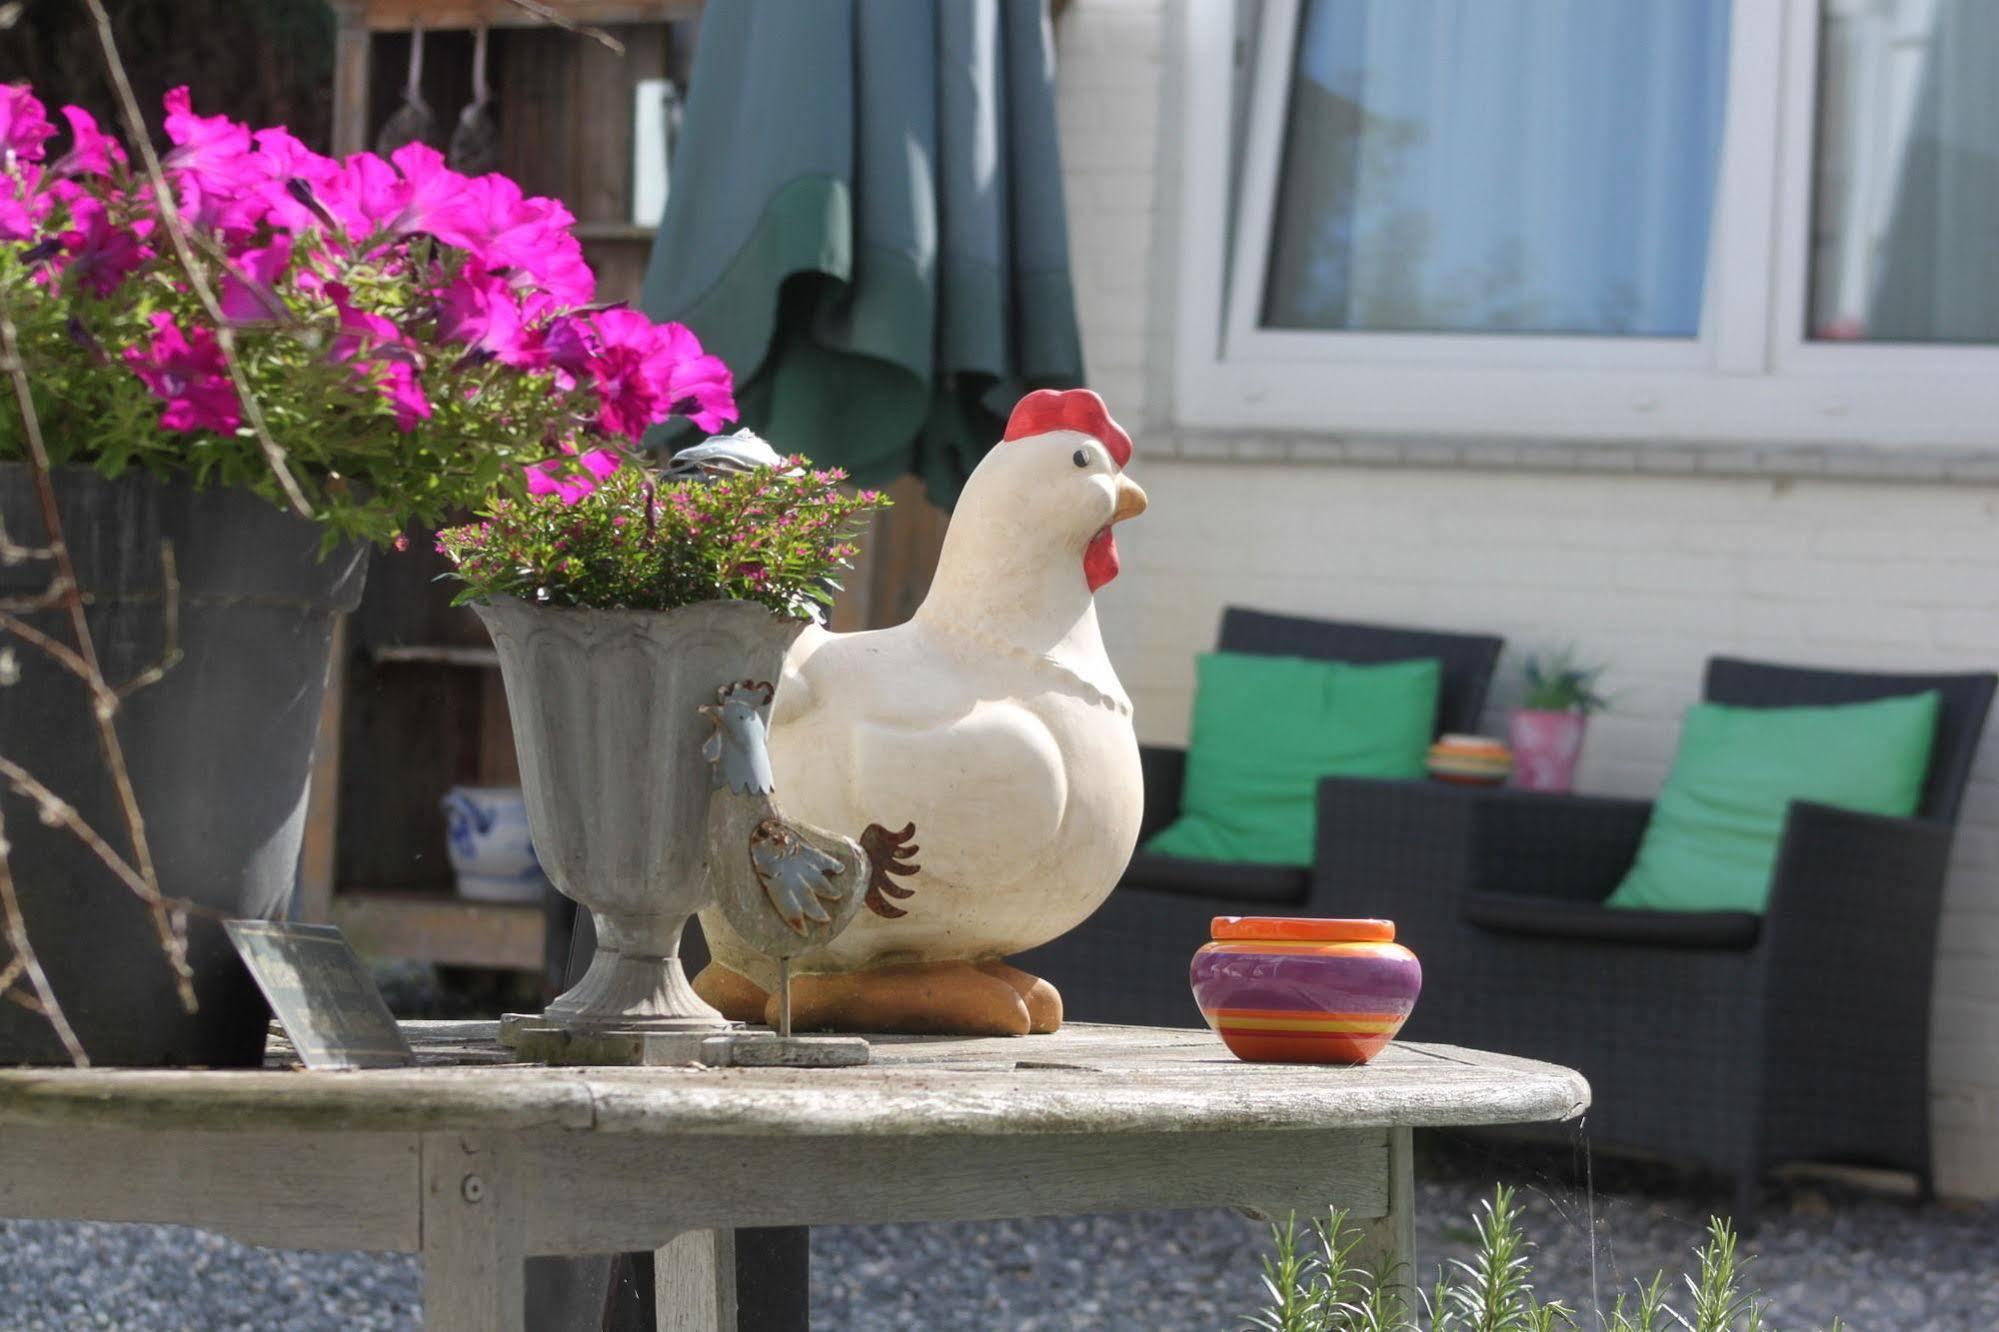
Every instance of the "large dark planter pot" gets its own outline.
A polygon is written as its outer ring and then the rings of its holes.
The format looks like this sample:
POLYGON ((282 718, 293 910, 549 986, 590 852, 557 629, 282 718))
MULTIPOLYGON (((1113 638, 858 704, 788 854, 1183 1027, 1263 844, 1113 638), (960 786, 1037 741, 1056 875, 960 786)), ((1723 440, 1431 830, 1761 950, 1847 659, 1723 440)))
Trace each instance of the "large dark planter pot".
MULTIPOLYGON (((115 687, 158 660, 163 640, 161 542, 171 541, 178 565, 180 661, 161 680, 129 696, 117 714, 117 727, 163 891, 235 917, 271 919, 284 915, 295 884, 334 615, 357 605, 365 571, 366 547, 346 545, 320 560, 320 530, 243 490, 196 490, 131 472, 111 482, 86 469, 62 468, 54 483, 104 673, 115 687)), ((0 805, 29 933, 65 1013, 93 1063, 112 1065, 253 1065, 261 1060, 269 1011, 216 918, 191 912, 187 933, 199 1012, 185 1013, 147 908, 67 831, 43 825, 33 802, 0 786, 0 805)), ((13 642, 21 678, 0 691, 0 752, 41 779, 128 857, 131 842, 100 752, 87 689, 35 649, 13 642)), ((46 1021, 13 1004, 0 1003, 0 1064, 68 1062, 46 1021)), ((40 545, 44 530, 27 469, 0 462, 0 515, 15 542, 40 545)), ((0 565, 0 597, 17 598, 47 586, 49 564, 0 565)), ((70 641, 66 612, 37 612, 29 621, 59 640, 70 641)))

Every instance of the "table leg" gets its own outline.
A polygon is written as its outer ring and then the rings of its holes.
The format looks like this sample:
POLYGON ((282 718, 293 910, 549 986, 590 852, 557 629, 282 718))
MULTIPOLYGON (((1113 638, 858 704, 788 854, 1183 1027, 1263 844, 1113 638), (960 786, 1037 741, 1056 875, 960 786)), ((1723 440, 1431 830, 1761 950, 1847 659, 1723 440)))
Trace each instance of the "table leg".
POLYGON ((658 1332, 738 1332, 735 1237, 733 1229, 686 1231, 654 1251, 655 1299, 658 1332))
POLYGON ((424 1186, 421 1237, 424 1268, 424 1325, 428 1332, 524 1332, 524 1224, 517 1181, 499 1145, 470 1134, 429 1134, 422 1143, 424 1186))
POLYGON ((1363 1234, 1352 1261, 1377 1275, 1384 1289, 1399 1299, 1412 1316, 1417 1309, 1419 1279, 1415 1247, 1412 1130, 1406 1126, 1390 1129, 1387 1186, 1388 1206, 1384 1216, 1349 1223, 1363 1234))
MULTIPOLYGON (((1349 1217, 1345 1223, 1347 1233, 1360 1232, 1348 1262, 1375 1275, 1381 1288, 1412 1318, 1419 1308, 1415 1245, 1412 1131, 1406 1127, 1388 1129, 1384 1189, 1386 1205, 1382 1215, 1375 1217, 1349 1217)), ((1294 1215, 1302 1245, 1315 1245, 1310 1224, 1324 1221, 1330 1209, 1342 1205, 1336 1199, 1320 1205, 1252 1204, 1241 1209, 1281 1227, 1294 1215)))

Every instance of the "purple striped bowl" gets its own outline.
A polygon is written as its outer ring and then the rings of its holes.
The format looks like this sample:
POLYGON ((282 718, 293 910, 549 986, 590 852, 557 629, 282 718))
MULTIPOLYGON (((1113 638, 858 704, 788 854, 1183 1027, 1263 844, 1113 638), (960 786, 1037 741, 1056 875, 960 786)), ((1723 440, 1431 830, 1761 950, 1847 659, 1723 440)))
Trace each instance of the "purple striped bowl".
POLYGON ((1394 941, 1394 924, 1388 921, 1216 916, 1210 942, 1197 951, 1190 968, 1190 984, 1203 1016, 1232 1052, 1248 1062, 1364 1063, 1380 1052, 1400 1030, 1421 991, 1421 966, 1412 952, 1394 941))

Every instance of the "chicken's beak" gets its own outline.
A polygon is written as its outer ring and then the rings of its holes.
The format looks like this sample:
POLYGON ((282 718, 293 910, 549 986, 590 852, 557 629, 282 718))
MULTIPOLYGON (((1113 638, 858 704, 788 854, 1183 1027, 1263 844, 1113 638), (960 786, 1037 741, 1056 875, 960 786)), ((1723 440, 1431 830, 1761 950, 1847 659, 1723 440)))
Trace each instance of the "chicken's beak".
POLYGON ((1148 506, 1148 499, 1143 489, 1128 477, 1120 473, 1116 489, 1116 502, 1111 522, 1116 523, 1136 516, 1144 512, 1148 506))

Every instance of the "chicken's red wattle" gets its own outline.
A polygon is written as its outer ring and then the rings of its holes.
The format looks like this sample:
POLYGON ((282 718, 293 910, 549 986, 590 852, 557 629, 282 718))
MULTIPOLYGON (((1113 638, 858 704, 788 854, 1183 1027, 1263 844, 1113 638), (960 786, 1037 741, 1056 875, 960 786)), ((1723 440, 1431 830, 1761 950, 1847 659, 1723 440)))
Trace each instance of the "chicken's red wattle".
POLYGON ((1089 589, 1093 593, 1114 579, 1120 570, 1118 553, 1111 527, 1107 525, 1094 536, 1087 545, 1083 563, 1089 589))

